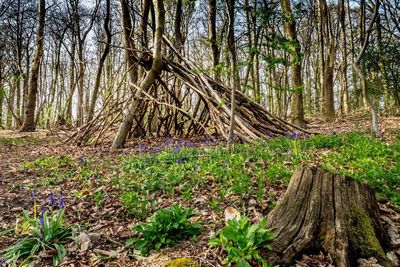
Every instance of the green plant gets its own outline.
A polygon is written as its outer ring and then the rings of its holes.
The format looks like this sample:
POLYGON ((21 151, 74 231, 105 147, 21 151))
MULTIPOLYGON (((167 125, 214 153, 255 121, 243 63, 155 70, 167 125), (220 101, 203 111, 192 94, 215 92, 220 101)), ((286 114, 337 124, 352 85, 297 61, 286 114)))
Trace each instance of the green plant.
POLYGON ((126 247, 133 247, 136 249, 140 250, 142 255, 147 255, 151 249, 159 249, 163 247, 170 246, 183 239, 194 236, 199 234, 201 230, 201 225, 198 223, 191 223, 190 219, 195 215, 192 208, 183 208, 176 204, 175 204, 168 208, 157 211, 149 220, 149 223, 144 223, 135 225, 132 230, 138 234, 138 237, 130 239, 126 242, 126 247))
POLYGON ((151 203, 146 197, 133 191, 132 192, 128 192, 121 195, 120 200, 121 198, 121 204, 127 209, 128 213, 135 217, 135 218, 140 219, 147 217, 149 209, 150 209, 151 203))
POLYGON ((97 192, 93 193, 93 196, 96 206, 101 206, 101 205, 103 202, 106 195, 106 193, 102 191, 95 191, 97 192))
POLYGON ((259 254, 259 249, 263 248, 268 249, 272 248, 270 244, 273 239, 273 235, 271 229, 266 228, 267 223, 266 219, 262 219, 258 224, 250 224, 248 218, 245 216, 241 216, 237 219, 229 220, 226 225, 217 236, 209 242, 210 247, 222 246, 227 252, 227 258, 223 260, 223 264, 231 265, 232 264, 236 264, 236 266, 244 267, 251 266, 250 262, 254 260, 263 265, 263 267, 270 266, 259 254))
POLYGON ((44 250, 52 252, 53 265, 58 265, 66 255, 66 250, 64 246, 67 240, 71 237, 72 233, 71 229, 63 225, 63 220, 64 210, 63 208, 57 211, 53 210, 46 210, 40 218, 36 219, 36 213, 34 213, 33 217, 30 217, 27 211, 24 211, 22 216, 23 224, 25 229, 21 240, 15 244, 5 249, 3 257, 6 261, 15 265, 20 258, 25 259, 19 264, 22 266, 30 262, 34 258, 36 257, 39 252, 44 250))
POLYGON ((208 202, 211 207, 214 211, 219 211, 220 209, 219 204, 220 204, 218 200, 213 198, 208 201, 208 202))

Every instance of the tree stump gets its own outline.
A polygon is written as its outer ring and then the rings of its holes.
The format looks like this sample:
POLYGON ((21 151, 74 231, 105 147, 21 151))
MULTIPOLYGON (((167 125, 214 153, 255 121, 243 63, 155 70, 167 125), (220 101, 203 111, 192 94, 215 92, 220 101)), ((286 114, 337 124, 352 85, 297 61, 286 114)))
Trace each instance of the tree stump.
POLYGON ((388 247, 388 235, 381 223, 378 204, 373 191, 370 187, 343 175, 335 175, 316 168, 303 167, 296 170, 292 177, 286 193, 283 198, 268 216, 269 227, 273 228, 276 238, 272 244, 272 248, 267 257, 271 263, 287 267, 303 254, 318 253, 322 251, 329 253, 338 267, 357 266, 356 259, 375 257, 382 266, 392 266, 383 249, 388 247))

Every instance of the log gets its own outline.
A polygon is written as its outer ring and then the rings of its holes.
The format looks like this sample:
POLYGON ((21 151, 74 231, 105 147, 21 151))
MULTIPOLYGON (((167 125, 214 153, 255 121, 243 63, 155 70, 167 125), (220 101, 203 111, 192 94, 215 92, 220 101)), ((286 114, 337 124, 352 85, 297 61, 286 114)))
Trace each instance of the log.
POLYGON ((270 263, 288 266, 292 264, 302 255, 323 252, 331 255, 337 267, 357 266, 356 259, 375 257, 382 266, 392 266, 385 253, 384 249, 389 247, 387 231, 383 227, 380 217, 378 204, 373 190, 368 186, 343 175, 337 175, 329 173, 318 168, 298 167, 292 177, 286 193, 278 204, 268 215, 269 226, 273 229, 276 237, 272 244, 272 250, 266 255, 270 263))

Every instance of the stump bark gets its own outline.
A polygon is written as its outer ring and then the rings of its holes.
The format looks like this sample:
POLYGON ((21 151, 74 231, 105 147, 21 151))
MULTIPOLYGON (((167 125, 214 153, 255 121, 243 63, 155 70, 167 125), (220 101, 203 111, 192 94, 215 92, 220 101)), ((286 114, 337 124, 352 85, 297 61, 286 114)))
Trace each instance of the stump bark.
POLYGON ((313 253, 322 251, 329 253, 338 267, 351 266, 357 266, 356 259, 375 257, 382 266, 392 266, 383 249, 388 247, 388 235, 381 222, 378 204, 373 191, 370 187, 343 175, 335 175, 316 168, 303 167, 296 170, 292 177, 286 193, 283 198, 268 216, 269 227, 273 228, 276 238, 272 245, 272 251, 268 253, 268 258, 271 263, 286 266, 290 265, 303 254, 313 253))

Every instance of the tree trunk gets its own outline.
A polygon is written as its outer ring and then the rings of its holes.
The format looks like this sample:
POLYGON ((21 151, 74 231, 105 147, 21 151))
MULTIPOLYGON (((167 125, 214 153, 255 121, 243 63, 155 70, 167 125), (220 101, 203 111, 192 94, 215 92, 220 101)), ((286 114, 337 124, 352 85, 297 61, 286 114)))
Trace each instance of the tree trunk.
POLYGON ((330 254, 338 267, 356 266, 357 259, 375 257, 383 266, 391 266, 390 262, 386 256, 384 250, 388 245, 388 236, 380 221, 379 208, 373 190, 368 186, 343 175, 335 175, 315 168, 299 167, 292 177, 286 193, 273 211, 268 215, 269 227, 273 228, 276 237, 272 244, 272 251, 268 252, 269 262, 283 266, 288 266, 304 253, 309 253, 323 251, 330 254))
POLYGON ((299 126, 304 127, 305 125, 304 117, 303 98, 303 86, 301 63, 300 49, 300 45, 297 37, 296 28, 296 24, 292 12, 291 7, 290 0, 281 0, 281 5, 283 13, 284 19, 284 29, 286 38, 291 42, 290 46, 291 66, 291 86, 294 91, 292 97, 292 109, 291 111, 292 115, 291 122, 299 126))
POLYGON ((75 39, 73 36, 71 39, 71 47, 70 60, 69 81, 69 90, 68 97, 66 101, 66 105, 64 115, 65 119, 66 118, 67 122, 71 122, 73 121, 72 110, 72 103, 76 85, 75 78, 75 56, 76 44, 75 39))
POLYGON ((39 22, 37 35, 35 56, 31 68, 31 77, 27 105, 25 113, 24 121, 20 131, 27 132, 34 131, 36 127, 35 122, 35 117, 36 101, 38 89, 39 70, 42 57, 43 53, 44 41, 45 17, 45 0, 40 0, 39 5, 39 22))
POLYGON ((231 143, 233 141, 235 128, 235 108, 236 102, 235 97, 236 91, 240 91, 240 86, 241 88, 240 81, 239 72, 237 64, 237 58, 235 41, 234 30, 234 8, 235 0, 228 0, 226 1, 228 12, 229 23, 228 30, 228 48, 230 53, 231 61, 231 72, 232 80, 231 97, 230 120, 228 139, 228 143, 231 143))
POLYGON ((346 115, 350 112, 349 105, 349 94, 348 90, 347 71, 348 64, 347 59, 347 47, 346 32, 345 5, 344 0, 339 0, 339 13, 338 13, 341 31, 342 49, 341 54, 342 52, 342 84, 341 82, 342 88, 342 95, 341 99, 342 115, 346 115))
POLYGON ((321 46, 325 45, 324 50, 326 50, 326 57, 324 61, 323 72, 321 73, 323 77, 322 81, 323 85, 324 112, 326 120, 331 121, 335 120, 334 94, 334 85, 333 76, 335 56, 335 49, 334 36, 332 30, 331 20, 330 13, 326 0, 319 0, 319 5, 321 25, 320 26, 321 34, 321 46), (323 43, 324 38, 327 42, 323 43))
POLYGON ((363 98, 370 110, 371 116, 371 126, 375 136, 379 138, 382 134, 379 128, 377 110, 370 98, 368 92, 367 83, 365 75, 362 68, 360 66, 362 58, 369 44, 369 38, 372 31, 372 27, 378 15, 379 11, 380 1, 376 0, 374 12, 372 19, 365 34, 363 37, 364 42, 361 50, 357 57, 353 63, 353 67, 355 71, 358 75, 360 79, 361 90, 363 98))
POLYGON ((2 65, 3 61, 2 59, 2 55, 0 53, 0 129, 3 129, 3 104, 4 96, 3 79, 3 69, 2 65))
MULTIPOLYGON (((136 94, 135 98, 132 103, 124 120, 121 124, 112 146, 115 149, 121 148, 125 143, 128 133, 131 128, 133 120, 133 116, 136 116, 139 108, 138 101, 143 101, 138 98, 142 92, 147 92, 151 86, 154 82, 157 76, 161 73, 162 67, 162 38, 164 30, 165 12, 162 0, 154 0, 154 4, 157 15, 156 22, 156 28, 154 42, 152 67, 151 68, 139 86, 140 90, 136 94)), ((132 83, 131 86, 135 86, 132 83)))
POLYGON ((99 63, 97 71, 95 83, 92 96, 90 103, 87 122, 91 121, 94 116, 95 107, 98 96, 100 85, 100 81, 105 61, 110 51, 111 45, 111 39, 112 37, 111 32, 109 28, 110 20, 110 0, 106 0, 106 16, 104 22, 104 29, 107 37, 105 47, 101 57, 99 63))
POLYGON ((217 67, 219 63, 219 59, 220 53, 217 43, 216 22, 216 0, 209 0, 208 3, 208 37, 210 44, 210 45, 212 52, 212 63, 214 78, 217 79, 219 78, 219 72, 217 67))

